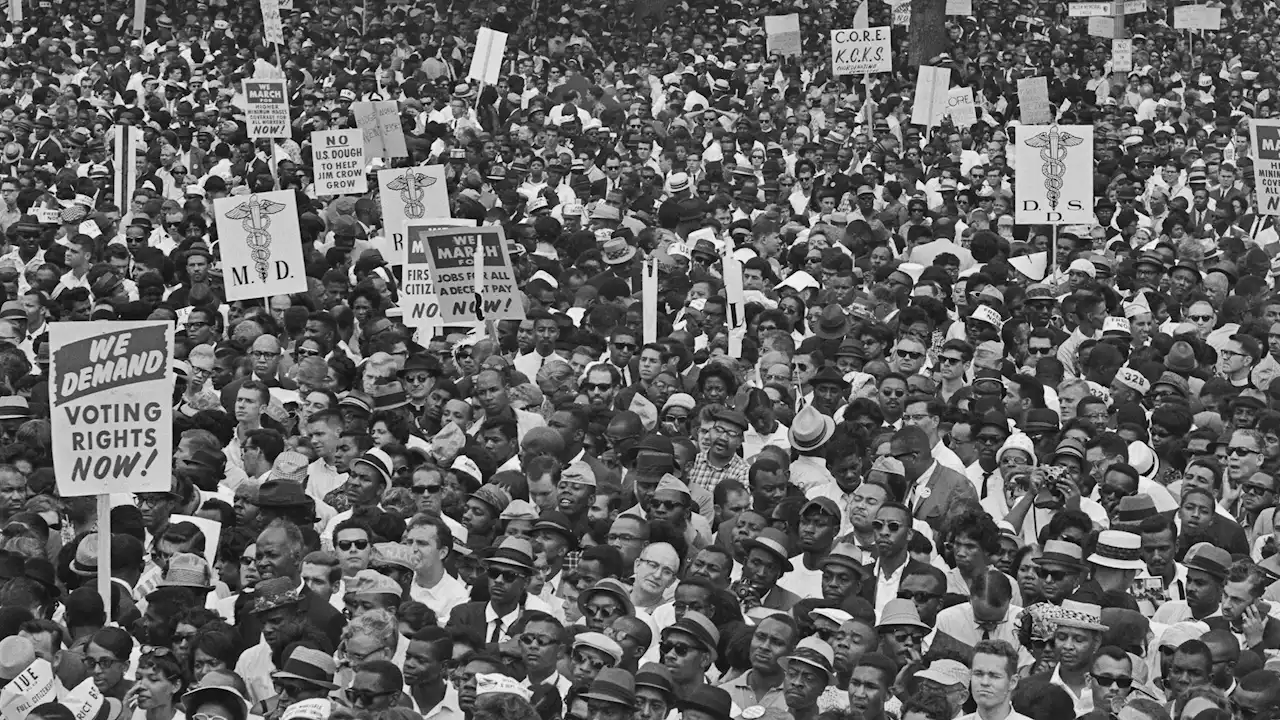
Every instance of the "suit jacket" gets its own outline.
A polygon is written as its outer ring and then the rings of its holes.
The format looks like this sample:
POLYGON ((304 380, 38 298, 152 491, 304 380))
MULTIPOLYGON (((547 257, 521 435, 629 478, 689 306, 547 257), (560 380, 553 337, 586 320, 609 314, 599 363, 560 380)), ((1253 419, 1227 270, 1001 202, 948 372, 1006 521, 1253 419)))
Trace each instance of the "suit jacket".
POLYGON ((467 631, 483 642, 488 641, 485 613, 489 601, 475 601, 461 604, 455 607, 450 613, 449 619, 446 627, 450 629, 459 628, 467 631))
POLYGON ((775 585, 771 590, 762 600, 762 605, 767 608, 789 612, 801 598, 798 595, 783 588, 775 585))
MULTIPOLYGON (((299 611, 309 619, 313 625, 325 633, 336 648, 340 642, 347 621, 343 614, 331 605, 329 601, 313 594, 304 588, 299 611)), ((243 593, 237 598, 236 611, 237 626, 242 628, 242 637, 249 647, 258 641, 261 631, 261 624, 257 617, 250 612, 255 597, 253 593, 243 593)))
MULTIPOLYGON (((1267 614, 1262 641, 1256 645, 1245 649, 1253 651, 1261 656, 1266 656, 1264 651, 1280 649, 1280 620, 1267 614)), ((1204 620, 1211 630, 1227 630, 1231 632, 1236 632, 1225 617, 1218 615, 1204 620)))
MULTIPOLYGON (((877 580, 875 572, 875 562, 864 565, 864 577, 858 595, 875 607, 876 602, 877 580)), ((928 572, 930 566, 909 557, 900 576, 904 577, 918 571, 928 572)))
POLYGON ((935 532, 940 530, 948 509, 955 506, 958 501, 965 500, 978 502, 977 494, 971 481, 959 472, 941 465, 936 465, 925 486, 928 491, 926 498, 923 492, 917 492, 912 508, 914 517, 926 521, 935 532))

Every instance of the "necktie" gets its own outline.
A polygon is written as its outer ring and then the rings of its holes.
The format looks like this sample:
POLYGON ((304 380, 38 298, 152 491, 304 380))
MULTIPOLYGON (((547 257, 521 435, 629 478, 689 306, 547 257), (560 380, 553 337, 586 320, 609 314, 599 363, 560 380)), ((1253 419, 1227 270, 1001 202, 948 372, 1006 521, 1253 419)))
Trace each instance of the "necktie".
POLYGON ((491 642, 500 642, 500 636, 503 626, 501 618, 496 618, 494 622, 494 626, 490 641, 491 642))
POLYGON ((994 624, 986 623, 980 623, 978 626, 982 633, 981 639, 985 641, 990 640, 995 629, 994 624))
POLYGON ((989 488, 989 482, 995 471, 990 472, 984 472, 981 487, 981 495, 980 499, 984 499, 988 496, 989 488))

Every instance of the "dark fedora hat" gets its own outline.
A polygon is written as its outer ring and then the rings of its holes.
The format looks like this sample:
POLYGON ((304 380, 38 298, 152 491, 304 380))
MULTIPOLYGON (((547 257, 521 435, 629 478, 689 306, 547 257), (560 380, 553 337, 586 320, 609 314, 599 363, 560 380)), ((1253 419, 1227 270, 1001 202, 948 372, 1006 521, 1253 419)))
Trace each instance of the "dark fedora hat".
POLYGON ((728 692, 720 688, 709 685, 701 685, 692 690, 687 697, 683 698, 681 705, 683 710, 696 710, 705 713, 715 720, 730 720, 732 705, 732 699, 728 692))
POLYGON ((634 710, 636 704, 635 687, 635 680, 631 673, 621 668, 605 668, 600 671, 592 682, 588 692, 581 694, 583 698, 617 704, 634 710))
POLYGON ((302 484, 288 480, 268 479, 259 488, 257 505, 261 508, 296 508, 309 506, 313 501, 311 497, 306 494, 302 484))

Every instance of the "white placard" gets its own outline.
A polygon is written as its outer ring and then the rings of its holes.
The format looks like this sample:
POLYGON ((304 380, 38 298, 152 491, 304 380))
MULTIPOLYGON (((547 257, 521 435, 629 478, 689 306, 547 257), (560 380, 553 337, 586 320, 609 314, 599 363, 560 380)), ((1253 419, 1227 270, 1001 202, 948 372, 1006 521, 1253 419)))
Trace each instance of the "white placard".
POLYGON ((831 30, 832 69, 833 75, 863 75, 871 73, 888 72, 892 70, 891 30, 887 25, 863 29, 831 30))
POLYGON ((483 26, 478 32, 476 43, 467 77, 478 82, 489 84, 497 83, 507 40, 507 33, 493 30, 483 26))
POLYGON ((1106 17, 1112 15, 1113 4, 1110 0, 1103 2, 1073 2, 1068 5, 1069 17, 1077 18, 1082 17, 1106 17))
POLYGON ((1121 4, 1122 8, 1122 14, 1126 15, 1142 13, 1147 11, 1147 4, 1146 0, 1126 0, 1121 4))
POLYGON ((242 90, 245 103, 247 134, 249 138, 291 138, 287 83, 284 79, 255 79, 242 81, 242 90))
POLYGON ((1203 5, 1187 5, 1174 8, 1174 29, 1200 30, 1220 30, 1222 25, 1220 8, 1203 5))
POLYGON ((911 0, 893 0, 892 5, 892 25, 895 27, 909 28, 911 20, 911 0))
POLYGON ((1021 122, 1026 125, 1048 124, 1051 120, 1049 105, 1047 78, 1040 76, 1028 78, 1022 78, 1017 81, 1020 115, 1021 122))
POLYGON ((319 195, 363 194, 368 191, 362 136, 360 129, 321 131, 313 132, 311 136, 314 167, 315 192, 319 195))
POLYGON ((1249 125, 1254 168, 1255 185, 1258 202, 1258 213, 1266 215, 1280 215, 1280 119, 1266 119, 1254 118, 1249 121, 1249 125))
POLYGON ((296 203, 295 192, 286 190, 250 195, 241 195, 219 198, 214 201, 214 213, 218 232, 226 299, 230 301, 264 298, 274 295, 306 292, 307 288, 296 203))
POLYGON ((49 661, 37 659, 0 690, 0 716, 5 720, 24 720, 34 708, 46 702, 57 701, 53 671, 49 661))
POLYGON ((801 51, 801 34, 798 14, 789 14, 777 16, 765 16, 764 23, 766 38, 767 52, 771 54, 779 54, 784 56, 799 55, 801 51))
POLYGON ((1015 154, 1018 171, 1015 182, 1016 209, 1015 220, 1018 224, 1084 224, 1096 222, 1093 209, 1093 126, 1043 125, 1019 127, 1016 136, 1015 154))
POLYGON ((956 87, 949 90, 947 98, 947 104, 948 112, 956 126, 961 129, 970 127, 977 122, 977 116, 972 89, 967 87, 956 87))
POLYGON ((283 28, 278 0, 259 0, 264 23, 264 37, 267 42, 280 45, 284 44, 283 28))
POLYGON ((946 110, 951 68, 928 66, 920 66, 912 109, 911 123, 928 127, 938 124, 944 115, 946 110))
POLYGON ((450 225, 437 219, 451 217, 450 206, 443 165, 427 165, 378 171, 377 176, 384 231, 389 249, 383 251, 383 256, 391 265, 403 265, 405 261, 406 235, 407 223, 427 221, 434 227, 444 227, 450 225))
POLYGON ((1133 70, 1133 41, 1130 39, 1114 39, 1112 42, 1112 72, 1128 73, 1133 70))
POLYGON ((972 4, 972 0, 946 0, 945 13, 948 17, 956 15, 967 17, 971 17, 973 13, 972 4))

